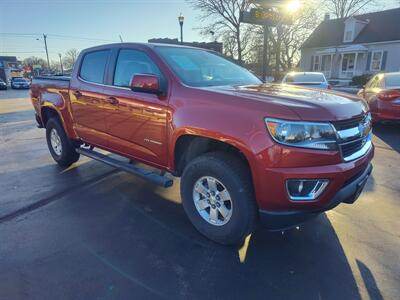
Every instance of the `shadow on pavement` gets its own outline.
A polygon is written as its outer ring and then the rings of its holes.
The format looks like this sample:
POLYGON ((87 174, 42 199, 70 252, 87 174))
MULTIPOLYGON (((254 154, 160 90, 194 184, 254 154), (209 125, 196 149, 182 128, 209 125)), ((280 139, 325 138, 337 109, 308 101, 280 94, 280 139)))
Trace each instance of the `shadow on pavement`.
POLYGON ((391 148, 400 153, 400 123, 379 123, 374 125, 373 129, 373 133, 383 141, 391 147, 391 148))
POLYGON ((30 109, 26 110, 18 111, 14 112, 10 112, 2 113, 0 109, 0 124, 4 124, 12 122, 22 121, 29 120, 35 120, 35 112, 30 109))
POLYGON ((380 300, 384 299, 378 287, 374 277, 372 273, 368 267, 362 262, 360 260, 356 260, 357 265, 359 269, 363 280, 368 292, 370 299, 380 300))
POLYGON ((0 233, 8 242, 0 247, 0 255, 4 272, 0 277, 0 288, 7 296, 24 294, 44 299, 72 298, 77 299, 151 299, 155 298, 184 299, 360 299, 358 289, 344 251, 329 220, 323 215, 294 231, 289 231, 284 234, 268 232, 261 228, 252 236, 244 263, 240 263, 238 249, 217 245, 198 234, 187 219, 180 204, 170 200, 179 192, 179 184, 171 190, 162 190, 140 180, 121 173, 117 173, 76 192, 67 195, 43 209, 31 213, 21 222, 15 221, 9 231, 0 225, 0 233), (29 243, 29 248, 19 247, 21 239, 29 243), (18 240, 14 241, 11 236, 17 232, 18 240), (45 282, 35 278, 46 278, 45 282))

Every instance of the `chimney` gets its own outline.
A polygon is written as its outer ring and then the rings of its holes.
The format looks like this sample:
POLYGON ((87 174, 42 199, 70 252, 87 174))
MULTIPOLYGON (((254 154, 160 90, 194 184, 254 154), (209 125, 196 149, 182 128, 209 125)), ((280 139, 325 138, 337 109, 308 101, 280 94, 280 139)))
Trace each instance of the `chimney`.
POLYGON ((324 20, 325 21, 331 20, 330 19, 330 14, 329 13, 325 13, 324 20))

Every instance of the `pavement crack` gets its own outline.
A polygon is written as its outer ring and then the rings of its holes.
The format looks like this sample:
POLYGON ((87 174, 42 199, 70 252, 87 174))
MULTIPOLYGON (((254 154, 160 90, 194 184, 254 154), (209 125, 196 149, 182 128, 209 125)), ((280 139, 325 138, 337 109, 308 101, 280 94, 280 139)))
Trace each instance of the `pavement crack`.
POLYGON ((47 205, 60 199, 64 196, 76 192, 85 187, 103 179, 117 172, 117 168, 110 171, 86 181, 79 184, 73 188, 69 187, 62 191, 48 197, 39 200, 29 205, 23 207, 5 215, 0 217, 0 224, 14 219, 18 217, 38 209, 47 205))

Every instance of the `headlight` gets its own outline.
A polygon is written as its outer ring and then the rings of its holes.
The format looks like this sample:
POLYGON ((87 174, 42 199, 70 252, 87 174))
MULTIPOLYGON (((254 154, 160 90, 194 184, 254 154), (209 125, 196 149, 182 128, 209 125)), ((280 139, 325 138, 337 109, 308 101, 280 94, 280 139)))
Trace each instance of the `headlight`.
POLYGON ((302 122, 290 121, 266 118, 265 121, 269 132, 274 140, 279 143, 289 146, 308 148, 323 150, 337 150, 336 135, 335 131, 332 125, 328 123, 302 122))

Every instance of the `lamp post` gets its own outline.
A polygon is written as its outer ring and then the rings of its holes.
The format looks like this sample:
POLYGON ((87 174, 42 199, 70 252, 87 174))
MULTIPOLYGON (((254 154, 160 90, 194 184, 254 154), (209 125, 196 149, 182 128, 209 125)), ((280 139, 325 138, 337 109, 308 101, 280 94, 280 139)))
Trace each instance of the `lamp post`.
POLYGON ((184 15, 183 17, 182 13, 178 16, 178 20, 180 25, 180 41, 182 45, 183 43, 183 31, 184 15))
POLYGON ((62 57, 61 53, 59 53, 60 65, 61 71, 62 76, 63 74, 63 68, 62 57))

